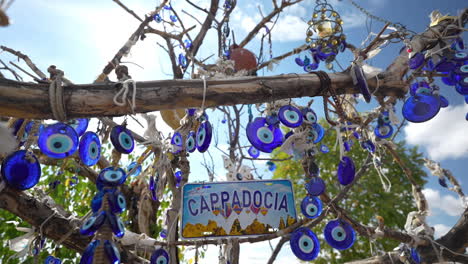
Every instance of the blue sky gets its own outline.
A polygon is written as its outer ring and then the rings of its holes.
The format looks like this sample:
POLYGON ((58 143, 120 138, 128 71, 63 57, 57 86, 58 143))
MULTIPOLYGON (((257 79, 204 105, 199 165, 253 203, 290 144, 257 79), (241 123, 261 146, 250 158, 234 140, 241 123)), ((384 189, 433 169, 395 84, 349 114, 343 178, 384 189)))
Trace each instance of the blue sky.
MULTIPOLYGON (((54 64, 64 71, 67 77, 76 83, 91 83, 140 23, 111 1, 16 0, 7 12, 11 19, 12 24, 6 28, 0 28, 0 44, 24 52, 45 72, 49 65, 54 64)), ((419 147, 429 157, 441 162, 442 166, 451 170, 460 181, 464 190, 468 190, 465 164, 468 164, 468 124, 465 120, 465 115, 468 111, 463 98, 456 93, 452 87, 441 86, 441 94, 449 99, 451 105, 440 112, 436 118, 424 124, 411 124, 405 127, 399 138, 419 147)), ((424 31, 428 24, 430 12, 437 9, 444 13, 456 14, 467 5, 464 0, 430 1, 417 0, 371 0, 373 1, 356 1, 373 14, 395 22, 399 22, 416 32, 424 31)), ((131 75, 136 81, 163 79, 169 79, 171 70, 166 53, 155 43, 162 40, 154 36, 149 36, 142 42, 138 42, 124 61, 132 61, 145 69, 129 65, 131 75)), ((280 54, 302 44, 306 27, 304 21, 310 17, 315 1, 309 0, 287 10, 281 17, 273 33, 273 55, 280 54)), ((461 211, 458 198, 451 192, 440 187, 436 177, 430 176, 427 184, 424 188, 431 207, 430 224, 435 226, 437 235, 443 234, 456 222, 461 211)), ((383 24, 376 21, 366 27, 366 17, 350 4, 348 0, 338 1, 330 1, 345 20, 345 31, 349 42, 358 45, 368 36, 368 28, 373 32, 379 31, 383 24)), ((236 39, 242 39, 261 18, 258 12, 258 4, 265 14, 271 9, 271 1, 257 1, 239 0, 237 10, 232 14, 231 25, 236 33, 236 39)), ((391 45, 369 62, 373 66, 386 69, 402 45, 391 45)), ((280 63, 273 71, 261 71, 258 75, 269 75, 285 73, 301 73, 302 69, 294 64, 294 58, 289 58, 280 63)), ((247 245, 242 247, 241 259, 252 256, 249 252, 260 252, 266 248, 268 252, 255 258, 253 262, 251 258, 248 263, 264 263, 269 255, 268 246, 247 245)), ((207 180, 206 172, 200 164, 203 155, 196 154, 191 157, 193 163, 191 181, 207 180)), ((141 16, 154 8, 159 2, 153 1, 132 0, 128 2, 131 9, 141 16)), ((198 58, 210 57, 213 45, 216 41, 216 36, 210 31, 198 58)), ((221 153, 214 150, 217 178, 222 181, 226 172, 222 166, 221 153)), ((192 14, 203 16, 191 9, 181 0, 171 2, 177 10, 191 10, 192 14)), ((338 61, 346 68, 349 64, 352 55, 347 52, 338 57, 338 61)), ((279 257, 286 259, 292 255, 286 245, 279 257)), ((264 169, 264 162, 257 162, 260 171, 267 179, 269 175, 264 169)), ((258 39, 246 47, 258 53, 258 39)), ((220 135, 218 147, 222 149, 226 147, 225 136, 220 135)), ((171 131, 162 122, 158 122, 158 128, 167 134, 171 131)), ((317 102, 312 107, 317 110, 319 117, 323 117, 321 104, 317 102)), ((223 117, 217 113, 209 117, 212 122, 218 122, 223 117)), ((376 106, 374 102, 369 105, 359 104, 359 109, 366 110, 376 106)), ((3 61, 16 60, 3 52, 0 56, 3 61)), ((186 17, 187 25, 196 24, 192 19, 186 17)), ((401 118, 401 102, 397 107, 397 113, 401 118)), ((202 6, 206 6, 208 1, 197 0, 202 6)), ((198 26, 192 35, 198 30, 198 26)))

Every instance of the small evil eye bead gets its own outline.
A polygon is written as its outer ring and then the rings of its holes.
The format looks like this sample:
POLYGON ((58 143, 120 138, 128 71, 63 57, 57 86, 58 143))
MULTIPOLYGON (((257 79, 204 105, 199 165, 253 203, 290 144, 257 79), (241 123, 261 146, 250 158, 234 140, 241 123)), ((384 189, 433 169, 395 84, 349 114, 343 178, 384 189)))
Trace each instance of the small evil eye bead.
POLYGON ((127 176, 132 176, 136 177, 139 176, 142 170, 142 166, 136 162, 132 162, 127 168, 127 176), (131 171, 132 173, 130 173, 131 171), (132 171, 133 169, 133 172, 132 171))
POLYGON ((305 196, 301 203, 301 211, 304 216, 308 218, 315 218, 319 216, 321 214, 322 210, 322 203, 320 199, 314 196, 305 196))
POLYGON ((391 125, 387 124, 382 124, 384 125, 377 126, 374 131, 375 135, 378 137, 383 139, 388 138, 393 134, 393 128, 391 125))
POLYGON ((212 137, 212 127, 209 121, 203 121, 200 125, 197 132, 196 137, 196 143, 198 151, 202 153, 206 151, 210 145, 212 137))
POLYGON ((103 211, 94 214, 85 221, 80 229, 80 232, 82 235, 91 236, 102 226, 106 219, 106 213, 103 211))
POLYGON ((421 263, 421 259, 419 254, 415 248, 411 248, 410 251, 411 258, 412 260, 415 264, 419 264, 421 263))
POLYGON ((317 123, 317 116, 315 112, 312 109, 308 108, 302 108, 301 111, 303 116, 303 120, 306 122, 313 123, 317 123))
POLYGON ((325 154, 330 152, 330 150, 328 146, 323 144, 320 146, 320 150, 322 153, 326 153, 325 154))
POLYGON ((184 45, 186 49, 190 49, 192 47, 192 43, 189 39, 185 39, 187 40, 184 40, 184 45))
POLYGON ((80 264, 91 264, 93 263, 94 253, 96 249, 99 245, 100 244, 100 240, 94 240, 89 244, 83 253, 83 254, 81 257, 80 264))
POLYGON ((155 14, 153 17, 154 21, 156 21, 158 23, 162 22, 162 18, 160 14, 155 14))
POLYGON ((122 221, 118 216, 114 214, 109 211, 107 211, 107 219, 115 236, 119 238, 123 237, 125 232, 125 227, 122 221))
POLYGON ((103 198, 105 193, 107 192, 103 191, 99 191, 93 198, 91 202, 91 208, 94 213, 98 212, 100 210, 102 203, 103 198))
POLYGON ((379 117, 379 125, 386 124, 392 123, 391 122, 389 115, 389 112, 387 111, 385 111, 381 113, 379 117))
POLYGON ((275 126, 279 125, 280 121, 278 117, 278 114, 275 112, 272 113, 268 116, 266 118, 266 122, 268 125, 275 126))
POLYGON ((336 249, 340 250, 344 250, 350 248, 354 244, 355 238, 355 232, 349 223, 341 220, 333 220, 328 222, 324 229, 324 233, 325 239, 329 245, 336 249))
POLYGON ((26 190, 31 188, 35 186, 39 181, 41 174, 41 169, 40 164, 38 160, 35 155, 31 153, 27 153, 26 150, 20 150, 10 154, 3 160, 1 168, 1 173, 2 177, 10 187, 12 187, 18 190, 26 190))
POLYGON ((302 66, 305 66, 310 64, 310 60, 306 55, 303 62, 305 64, 302 66))
POLYGON ((104 243, 104 247, 107 257, 110 262, 109 263, 117 264, 120 263, 120 255, 119 251, 116 246, 115 243, 109 240, 105 240, 104 243))
POLYGON ((297 228, 291 235, 290 240, 290 245, 291 249, 296 257, 304 261, 310 261, 315 259, 318 255, 320 251, 320 244, 318 239, 316 235, 309 229, 305 227, 297 228))
POLYGON ((288 127, 294 128, 299 126, 302 124, 303 120, 302 114, 300 110, 293 106, 289 105, 285 105, 280 108, 278 113, 278 117, 282 124, 283 124, 288 127))
POLYGON ((278 147, 282 144, 283 140, 283 135, 281 130, 278 126, 268 125, 266 119, 261 117, 258 117, 247 125, 246 131, 247 137, 250 143, 257 149, 263 152, 270 153, 272 152, 274 148, 278 147))
POLYGON ((339 182, 343 185, 347 185, 351 183, 354 179, 355 175, 355 167, 354 163, 352 159, 344 155, 338 166, 337 174, 339 182))
POLYGON ((252 145, 248 150, 249 155, 253 158, 258 158, 260 154, 260 151, 254 147, 252 145))
POLYGON ((126 201, 125 197, 120 191, 116 190, 113 191, 108 193, 108 199, 111 211, 115 214, 119 214, 125 211, 126 207, 126 201))
POLYGON ((62 262, 59 260, 52 256, 49 256, 45 259, 44 264, 56 264, 57 262, 57 260, 60 261, 59 263, 60 263, 62 262))
POLYGON ((194 131, 190 131, 187 137, 187 139, 185 143, 185 145, 187 152, 192 153, 196 150, 196 135, 194 131))
POLYGON ((305 72, 312 72, 318 68, 319 64, 314 62, 315 63, 308 64, 303 67, 303 68, 305 72))
POLYGON ((269 169, 267 170, 274 172, 272 171, 276 170, 276 164, 274 162, 270 161, 269 160, 266 164, 267 168, 269 169))
POLYGON ((181 132, 175 132, 171 139, 172 150, 171 152, 175 154, 180 152, 183 148, 183 139, 181 134, 179 133, 181 132))
POLYGON ((86 131, 88 127, 89 121, 90 120, 85 118, 81 118, 79 119, 73 119, 66 122, 66 123, 74 129, 78 135, 78 137, 81 137, 86 131))
POLYGON ((465 77, 468 77, 468 64, 464 64, 466 65, 461 65, 456 67, 453 72, 455 80, 459 81, 465 77))
POLYGON ((342 40, 339 46, 339 50, 340 52, 344 52, 347 46, 347 44, 345 40, 342 40))
POLYGON ((149 189, 151 193, 152 199, 155 201, 159 200, 158 199, 157 194, 157 190, 158 178, 155 180, 153 176, 151 176, 149 182, 149 189))
POLYGON ((413 70, 418 68, 422 66, 424 63, 425 57, 424 59, 424 54, 420 53, 416 53, 408 62, 408 64, 409 68, 413 70))
POLYGON ((61 123, 57 123, 46 127, 43 129, 39 135, 38 141, 38 145, 42 152, 46 155, 50 157, 59 159, 67 157, 73 154, 78 148, 78 136, 74 129, 66 124, 61 123))
POLYGON ((303 67, 305 65, 303 60, 299 57, 295 58, 295 63, 299 66, 303 67))
POLYGON ((175 23, 176 21, 177 23, 177 17, 174 15, 170 15, 170 20, 175 23))
POLYGON ((101 189, 105 186, 110 187, 115 187, 120 185, 125 182, 127 176, 124 170, 120 168, 109 167, 104 169, 103 169, 98 176, 96 183, 101 189))
POLYGON ((286 133, 284 137, 285 141, 287 139, 295 133, 292 131, 290 131, 286 133))
POLYGON ((375 151, 375 147, 374 143, 370 140, 366 140, 361 142, 361 147, 366 150, 372 153, 376 152, 375 151))
POLYGON ((99 159, 100 159, 101 149, 101 143, 99 137, 96 133, 87 131, 89 132, 84 133, 80 140, 79 145, 79 156, 83 164, 87 166, 92 166, 98 163, 99 159))
POLYGON ((159 248, 152 253, 150 261, 150 264, 168 264, 169 262, 169 255, 167 251, 162 248, 159 248))
POLYGON ((111 136, 110 134, 111 141, 115 149, 119 152, 124 154, 128 154, 132 152, 134 148, 134 139, 131 132, 123 126, 119 125, 118 126, 114 126, 111 131, 111 136))
POLYGON ((183 68, 187 68, 188 64, 188 61, 185 55, 181 53, 180 53, 178 57, 179 66, 181 66, 183 68))
POLYGON ((420 94, 416 96, 410 96, 405 102, 402 108, 402 113, 405 119, 411 122, 415 123, 419 123, 427 121, 433 118, 439 112, 440 108, 440 101, 438 96, 420 94))
POLYGON ((308 194, 312 196, 318 196, 322 194, 325 190, 326 186, 325 187, 325 182, 319 177, 313 177, 309 182, 305 184, 305 188, 306 188, 308 194))
POLYGON ((323 139, 325 132, 324 128, 319 124, 317 123, 315 123, 311 125, 311 129, 313 132, 313 143, 315 144, 319 142, 323 139))

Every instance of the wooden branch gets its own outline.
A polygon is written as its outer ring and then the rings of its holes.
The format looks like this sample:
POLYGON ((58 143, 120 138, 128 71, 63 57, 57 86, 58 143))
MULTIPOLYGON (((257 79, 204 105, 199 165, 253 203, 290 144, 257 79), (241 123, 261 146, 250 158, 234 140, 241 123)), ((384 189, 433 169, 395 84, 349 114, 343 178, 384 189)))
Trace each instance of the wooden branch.
POLYGON ((284 237, 282 237, 276 246, 269 259, 267 263, 268 264, 273 264, 276 259, 277 256, 281 250, 282 246, 288 241, 288 239, 284 237))
POLYGON ((309 47, 309 46, 304 44, 288 52, 281 55, 275 57, 268 61, 264 62, 257 66, 257 70, 259 70, 263 68, 268 66, 269 64, 275 62, 273 61, 278 61, 283 60, 283 59, 292 55, 297 54, 308 49, 309 47))
POLYGON ((43 79, 47 79, 47 77, 31 60, 28 56, 24 54, 19 51, 14 50, 5 46, 0 46, 0 50, 1 49, 14 55, 21 59, 23 59, 28 66, 41 78, 43 79))
POLYGON ((130 9, 121 2, 122 1, 116 0, 111 0, 113 1, 123 8, 126 11, 134 17, 141 22, 144 22, 144 20, 137 15, 134 11, 130 9))

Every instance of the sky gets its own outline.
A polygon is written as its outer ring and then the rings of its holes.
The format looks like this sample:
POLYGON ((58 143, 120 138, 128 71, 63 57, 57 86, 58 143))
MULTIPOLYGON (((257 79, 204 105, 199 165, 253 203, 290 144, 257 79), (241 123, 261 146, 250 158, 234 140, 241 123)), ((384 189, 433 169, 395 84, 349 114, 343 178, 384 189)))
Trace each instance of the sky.
MULTIPOLYGON (((76 83, 91 83, 140 23, 112 1, 16 0, 7 12, 11 20, 11 26, 0 29, 0 44, 25 53, 45 72, 48 66, 52 64, 65 71, 66 77, 76 83)), ((441 94, 448 98, 450 106, 444 109, 433 119, 423 124, 407 124, 397 138, 417 147, 428 157, 441 163, 442 167, 450 169, 459 180, 464 190, 468 190, 468 181, 465 166, 468 162, 468 123, 464 120, 468 109, 463 97, 458 95, 453 88, 441 85, 441 94)), ((430 12, 437 9, 444 14, 456 14, 467 5, 464 0, 412 0, 363 0, 357 2, 374 15, 395 22, 399 22, 416 32, 424 31, 428 24, 430 12)), ((166 53, 155 43, 162 40, 149 34, 146 39, 138 42, 125 60, 139 65, 127 64, 134 80, 141 81, 147 80, 170 79, 171 68, 166 53)), ((279 19, 272 36, 274 56, 303 45, 307 21, 311 15, 315 1, 307 0, 302 3, 287 9, 279 19)), ((457 195, 439 186, 436 176, 429 176, 424 192, 429 202, 431 213, 427 222, 436 228, 436 237, 445 234, 457 220, 463 209, 457 195)), ((350 43, 359 46, 370 32, 379 32, 383 24, 375 20, 371 21, 348 1, 329 0, 345 21, 344 29, 350 43)), ((242 39, 260 20, 259 7, 267 14, 271 8, 271 1, 259 1, 239 0, 237 9, 231 15, 231 25, 237 39, 242 39)), ((241 263, 265 263, 270 253, 268 243, 241 245, 241 263)), ((402 45, 389 45, 368 64, 385 70, 402 45)), ((302 69, 296 65, 292 57, 283 61, 271 71, 263 70, 258 75, 272 75, 286 73, 302 73, 302 69)), ((208 181, 206 172, 201 164, 203 157, 200 153, 190 157, 193 165, 190 181, 208 181)), ((159 1, 122 1, 141 16, 154 9, 159 1)), ((209 112, 211 122, 216 123, 216 131, 220 131, 217 147, 226 150, 226 139, 220 121, 223 115, 209 112)), ((202 59, 212 55, 212 48, 216 42, 216 36, 211 29, 198 57, 202 59)), ((216 180, 224 180, 226 172, 222 166, 221 152, 214 150, 216 180)), ((195 16, 203 17, 202 12, 191 9, 183 0, 171 1, 175 10, 186 10, 195 16)), ((351 54, 347 52, 337 57, 340 64, 347 67, 352 59, 351 54)), ((290 247, 286 244, 276 261, 291 259, 290 247)), ((265 179, 272 176, 264 167, 265 162, 259 161, 257 170, 265 179)), ((211 249, 209 256, 202 263, 212 263, 217 260, 217 249, 211 249)), ((159 118, 157 122, 157 127, 167 135, 172 132, 159 118)), ((376 106, 374 99, 371 104, 359 103, 358 110, 368 110, 376 106)), ((258 53, 259 38, 246 47, 258 53)), ((0 57, 3 61, 16 61, 13 56, 3 53, 0 57)), ((321 103, 317 102, 312 106, 322 118, 321 103)), ((187 27, 197 22, 183 14, 187 27)), ((209 1, 196 0, 201 6, 206 7, 209 1)), ((401 102, 396 107, 401 121, 401 102)), ((134 129, 143 134, 143 130, 135 125, 134 129)), ((157 23, 151 22, 153 27, 159 27, 157 23)))

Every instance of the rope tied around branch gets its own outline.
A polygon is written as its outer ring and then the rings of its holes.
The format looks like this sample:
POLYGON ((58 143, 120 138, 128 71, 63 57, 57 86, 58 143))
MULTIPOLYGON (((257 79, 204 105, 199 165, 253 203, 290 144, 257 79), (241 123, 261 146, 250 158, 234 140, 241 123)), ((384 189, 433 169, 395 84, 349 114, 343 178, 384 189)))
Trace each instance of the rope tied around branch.
POLYGON ((68 120, 64 103, 63 96, 63 85, 62 87, 64 72, 58 69, 52 64, 48 69, 49 74, 50 72, 50 77, 52 81, 49 86, 49 101, 54 119, 63 122, 68 120))

